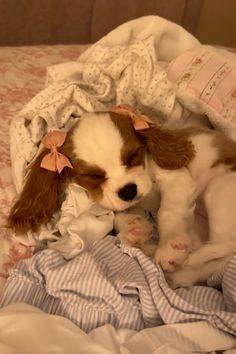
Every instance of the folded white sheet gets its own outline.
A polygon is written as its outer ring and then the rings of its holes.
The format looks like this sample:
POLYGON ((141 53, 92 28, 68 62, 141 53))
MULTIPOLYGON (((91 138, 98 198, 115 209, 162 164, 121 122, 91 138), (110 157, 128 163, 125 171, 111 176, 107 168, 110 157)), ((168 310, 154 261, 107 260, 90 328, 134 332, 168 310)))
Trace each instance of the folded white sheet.
POLYGON ((62 317, 53 315, 48 315, 33 307, 26 304, 19 303, 15 303, 0 310, 0 354, 7 354, 75 354, 161 354, 179 354, 202 353, 212 352, 218 350, 224 350, 236 348, 236 339, 212 327, 206 322, 197 322, 190 324, 183 324, 167 325, 156 328, 145 329, 139 332, 125 329, 119 330, 115 330, 111 325, 106 325, 98 328, 87 334, 86 334, 70 321, 62 317))

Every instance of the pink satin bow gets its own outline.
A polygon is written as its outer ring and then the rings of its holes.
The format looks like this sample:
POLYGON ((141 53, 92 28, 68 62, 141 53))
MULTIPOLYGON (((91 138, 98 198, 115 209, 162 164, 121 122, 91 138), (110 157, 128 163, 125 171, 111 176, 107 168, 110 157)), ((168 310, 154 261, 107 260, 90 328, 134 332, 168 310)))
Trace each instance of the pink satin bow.
POLYGON ((58 148, 62 146, 64 144, 66 137, 67 133, 60 131, 50 131, 42 140, 43 145, 48 149, 51 149, 51 152, 44 156, 41 162, 40 168, 41 167, 50 171, 57 171, 61 173, 64 167, 68 167, 73 168, 68 158, 64 155, 58 152, 58 148))
POLYGON ((132 120, 134 129, 137 130, 147 129, 149 128, 152 121, 146 116, 135 112, 131 106, 126 104, 121 104, 123 105, 116 106, 109 109, 109 111, 117 113, 123 115, 128 115, 132 120))

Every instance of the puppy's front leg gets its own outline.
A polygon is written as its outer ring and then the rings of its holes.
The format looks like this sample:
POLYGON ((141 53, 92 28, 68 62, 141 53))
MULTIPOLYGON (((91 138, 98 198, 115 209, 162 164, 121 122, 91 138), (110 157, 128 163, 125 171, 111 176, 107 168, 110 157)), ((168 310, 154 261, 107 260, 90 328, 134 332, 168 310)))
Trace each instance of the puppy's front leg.
POLYGON ((185 266, 176 271, 172 273, 168 273, 166 277, 168 283, 173 290, 180 287, 189 287, 195 284, 206 282, 209 278, 213 277, 213 278, 217 279, 224 269, 224 268, 229 261, 231 257, 226 257, 216 260, 212 260, 207 263, 203 264, 198 268, 194 268, 187 266, 185 266))
POLYGON ((146 244, 150 239, 152 235, 152 226, 146 218, 144 211, 140 209, 135 208, 127 212, 116 213, 115 218, 114 226, 117 233, 117 237, 119 238, 120 242, 129 246, 139 248, 143 250, 146 255, 154 255, 155 250, 157 246, 150 246, 146 244))
POLYGON ((188 228, 192 225, 196 196, 196 185, 188 170, 184 168, 174 171, 158 169, 157 167, 155 175, 156 181, 161 193, 161 205, 158 213, 157 220, 159 235, 159 242, 155 256, 155 261, 160 264, 164 271, 171 272, 180 266, 187 258, 192 246, 190 237, 188 235, 188 228))

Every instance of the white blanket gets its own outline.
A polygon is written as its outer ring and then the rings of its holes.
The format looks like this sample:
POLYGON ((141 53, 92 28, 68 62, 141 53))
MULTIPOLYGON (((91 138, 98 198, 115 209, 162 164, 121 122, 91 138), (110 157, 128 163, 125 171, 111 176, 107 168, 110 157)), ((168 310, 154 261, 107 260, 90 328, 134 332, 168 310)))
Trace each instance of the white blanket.
POLYGON ((169 353, 174 354, 207 353, 212 352, 212 354, 219 350, 227 350, 224 354, 232 354, 236 352, 229 349, 236 347, 236 340, 232 337, 212 327, 205 321, 186 324, 174 324, 143 330, 139 332, 127 329, 115 330, 111 325, 106 325, 96 329, 87 334, 82 331, 70 321, 60 316, 46 314, 31 306, 24 304, 17 303, 0 310, 0 350, 1 354, 47 354, 55 353, 60 354, 135 354, 160 354, 169 353), (14 327, 14 332, 8 329, 14 327))

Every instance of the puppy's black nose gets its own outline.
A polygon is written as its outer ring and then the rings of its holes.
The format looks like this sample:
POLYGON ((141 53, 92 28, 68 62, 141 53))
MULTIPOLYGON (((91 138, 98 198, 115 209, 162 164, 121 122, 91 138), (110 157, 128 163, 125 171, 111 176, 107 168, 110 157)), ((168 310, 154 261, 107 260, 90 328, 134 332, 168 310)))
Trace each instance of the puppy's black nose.
POLYGON ((125 201, 130 201, 134 199, 137 195, 137 185, 133 183, 130 183, 119 189, 118 194, 119 198, 125 201))

